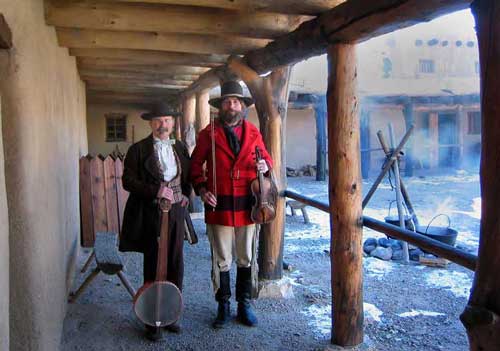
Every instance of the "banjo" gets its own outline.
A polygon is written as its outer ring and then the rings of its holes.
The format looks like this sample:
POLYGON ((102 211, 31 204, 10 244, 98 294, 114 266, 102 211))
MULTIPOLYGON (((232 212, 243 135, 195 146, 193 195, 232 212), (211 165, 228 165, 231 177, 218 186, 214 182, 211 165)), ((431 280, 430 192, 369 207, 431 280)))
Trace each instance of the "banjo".
POLYGON ((180 290, 172 283, 166 280, 168 259, 167 260, 169 237, 169 211, 171 207, 171 203, 166 199, 162 199, 159 203, 159 209, 161 213, 161 219, 160 234, 158 246, 158 252, 157 267, 155 281, 145 283, 138 291, 134 299, 134 311, 137 317, 145 324, 155 327, 163 327, 171 324, 179 319, 182 309, 182 296, 180 290))

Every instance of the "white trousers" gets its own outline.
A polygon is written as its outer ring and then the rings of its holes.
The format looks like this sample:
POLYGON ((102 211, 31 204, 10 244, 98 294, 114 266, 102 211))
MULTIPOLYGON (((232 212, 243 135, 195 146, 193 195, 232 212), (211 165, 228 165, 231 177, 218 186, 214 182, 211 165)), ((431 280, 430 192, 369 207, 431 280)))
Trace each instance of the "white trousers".
POLYGON ((212 235, 212 240, 211 240, 214 257, 220 272, 226 272, 230 270, 233 258, 233 253, 235 254, 236 264, 239 267, 250 267, 252 262, 255 231, 255 224, 239 227, 234 227, 219 225, 207 225, 208 229, 212 235))
POLYGON ((211 245, 212 263, 212 281, 215 292, 219 287, 219 276, 220 272, 226 272, 230 270, 234 255, 237 267, 251 267, 252 283, 253 288, 252 295, 256 298, 258 291, 258 269, 256 253, 257 253, 257 228, 255 224, 238 227, 234 227, 219 225, 207 224, 207 234, 211 245))

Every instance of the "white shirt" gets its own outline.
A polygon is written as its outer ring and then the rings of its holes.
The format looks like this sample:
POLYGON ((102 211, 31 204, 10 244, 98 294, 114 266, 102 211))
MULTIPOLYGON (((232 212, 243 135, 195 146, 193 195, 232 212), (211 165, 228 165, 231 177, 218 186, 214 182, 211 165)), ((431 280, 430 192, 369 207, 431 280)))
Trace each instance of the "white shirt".
POLYGON ((172 145, 176 141, 168 139, 163 141, 155 137, 154 138, 154 147, 159 159, 163 174, 164 181, 168 182, 172 180, 177 174, 177 164, 172 145))

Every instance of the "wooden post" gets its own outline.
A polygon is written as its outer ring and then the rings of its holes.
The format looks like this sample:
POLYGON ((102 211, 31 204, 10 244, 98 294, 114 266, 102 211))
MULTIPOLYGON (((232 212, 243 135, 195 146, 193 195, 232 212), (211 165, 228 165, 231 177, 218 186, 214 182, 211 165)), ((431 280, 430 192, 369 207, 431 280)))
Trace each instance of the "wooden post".
POLYGON ((365 179, 369 177, 370 171, 371 160, 370 141, 370 114, 369 110, 365 108, 361 108, 360 119, 360 131, 361 153, 361 163, 362 177, 365 179))
POLYGON ((456 161, 456 165, 461 168, 464 166, 464 127, 467 122, 467 115, 462 104, 457 107, 457 129, 458 143, 459 145, 457 150, 456 161))
POLYGON ((196 100, 194 95, 189 95, 191 96, 186 96, 183 100, 183 104, 182 111, 183 109, 182 130, 182 137, 188 148, 189 153, 191 154, 195 146, 196 141, 195 140, 195 135, 194 128, 195 118, 196 100))
POLYGON ((232 57, 228 62, 228 67, 244 81, 255 100, 255 105, 259 119, 260 130, 263 136, 266 147, 273 160, 273 170, 278 189, 280 195, 276 205, 276 217, 274 221, 268 224, 262 225, 259 240, 259 278, 273 280, 282 278, 283 247, 285 216, 285 199, 282 194, 286 187, 285 147, 286 143, 285 134, 285 126, 287 110, 289 77, 291 72, 291 67, 287 66, 274 70, 271 74, 265 77, 261 77, 238 58, 232 57))
POLYGON ((317 141, 316 158, 316 181, 326 181, 326 157, 327 153, 326 146, 327 137, 326 126, 326 96, 320 95, 314 106, 315 115, 316 123, 317 141))
POLYGON ((434 168, 439 166, 439 143, 438 138, 439 134, 438 127, 438 112, 429 112, 429 167, 434 168))
POLYGON ((357 113, 356 80, 356 65, 355 44, 335 44, 328 48, 329 71, 327 100, 328 104, 329 180, 330 217, 331 228, 332 302, 333 315, 332 328, 332 343, 342 346, 354 346, 363 342, 363 325, 362 262, 362 223, 360 155, 360 127, 357 113))
POLYGON ((476 21, 481 67, 481 90, 482 132, 480 176, 482 205, 478 263, 468 304, 461 316, 462 322, 467 330, 471 350, 500 350, 500 282, 497 271, 500 264, 500 222, 498 216, 500 185, 498 174, 500 167, 500 106, 500 82, 498 78, 500 74, 500 3, 496 0, 475 0, 471 6, 476 21))
POLYGON ((203 90, 196 93, 196 131, 197 133, 206 127, 210 122, 210 105, 208 104, 209 96, 209 90, 203 90))
MULTIPOLYGON (((406 150, 405 163, 405 176, 413 176, 413 139, 410 139, 407 144, 406 150)), ((414 119, 413 104, 410 100, 404 104, 403 108, 403 112, 406 129, 407 131, 410 127, 410 126, 415 124, 414 119)))

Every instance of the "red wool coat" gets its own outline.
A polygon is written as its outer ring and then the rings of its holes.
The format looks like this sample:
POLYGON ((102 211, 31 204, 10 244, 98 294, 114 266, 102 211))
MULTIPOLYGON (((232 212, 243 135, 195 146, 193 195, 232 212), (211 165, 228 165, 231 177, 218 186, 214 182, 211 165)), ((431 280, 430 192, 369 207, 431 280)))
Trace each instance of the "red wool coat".
MULTIPOLYGON (((222 127, 216 120, 214 134, 215 139, 217 202, 217 206, 215 211, 209 206, 205 205, 205 222, 209 224, 216 224, 235 227, 248 225, 253 223, 250 216, 253 198, 250 188, 250 184, 257 176, 255 156, 255 147, 259 146, 263 158, 271 169, 272 161, 264 145, 262 136, 257 128, 245 119, 242 125, 243 129, 240 152, 237 159, 231 150, 222 127)), ((211 142, 211 129, 210 124, 199 133, 196 145, 191 157, 191 180, 197 193, 202 186, 206 188, 214 194, 213 183, 213 168, 211 142), (206 161, 206 173, 203 166, 206 161)))

